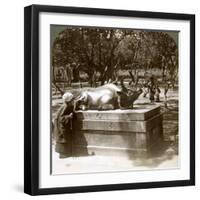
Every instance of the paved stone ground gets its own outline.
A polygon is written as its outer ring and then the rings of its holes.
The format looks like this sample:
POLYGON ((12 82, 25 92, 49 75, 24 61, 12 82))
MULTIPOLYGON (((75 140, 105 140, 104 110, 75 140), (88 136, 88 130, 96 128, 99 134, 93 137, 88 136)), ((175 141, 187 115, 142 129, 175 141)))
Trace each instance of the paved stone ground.
MULTIPOLYGON (((164 136, 165 142, 161 150, 158 149, 157 155, 152 155, 147 158, 140 158, 100 156, 74 157, 60 159, 58 154, 54 150, 54 144, 52 150, 52 170, 53 174, 79 173, 97 172, 116 171, 139 170, 171 169, 179 167, 178 160, 178 105, 178 91, 170 89, 168 93, 167 108, 164 103, 163 89, 161 87, 161 95, 160 102, 158 103, 161 107, 161 111, 163 114, 163 122, 164 136)), ((59 106, 62 102, 62 99, 58 96, 54 96, 52 102, 53 112, 53 116, 59 106)), ((141 95, 135 104, 149 104, 149 100, 141 95)))

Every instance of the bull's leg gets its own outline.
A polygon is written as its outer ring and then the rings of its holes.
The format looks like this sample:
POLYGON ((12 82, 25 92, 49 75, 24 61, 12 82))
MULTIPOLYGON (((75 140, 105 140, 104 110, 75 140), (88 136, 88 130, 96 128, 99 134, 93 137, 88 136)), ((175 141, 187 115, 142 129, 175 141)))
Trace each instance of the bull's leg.
POLYGON ((102 97, 99 101, 98 111, 99 110, 109 110, 112 109, 110 110, 114 109, 114 102, 112 101, 112 97, 109 95, 106 95, 102 96, 102 97))

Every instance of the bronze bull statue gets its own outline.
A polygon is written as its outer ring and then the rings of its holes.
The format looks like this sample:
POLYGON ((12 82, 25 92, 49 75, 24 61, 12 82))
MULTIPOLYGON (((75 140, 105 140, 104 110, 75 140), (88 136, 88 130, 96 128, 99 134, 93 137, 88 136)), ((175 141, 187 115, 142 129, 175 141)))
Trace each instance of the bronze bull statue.
POLYGON ((109 109, 117 109, 118 107, 118 94, 116 94, 122 90, 114 84, 107 84, 96 88, 89 88, 86 90, 82 91, 78 97, 74 99, 75 110, 80 109, 86 110, 87 109, 96 109, 100 110, 109 109))
POLYGON ((133 108, 133 103, 139 96, 142 92, 142 90, 141 89, 137 90, 133 90, 125 88, 125 86, 120 87, 115 85, 115 84, 110 83, 96 88, 89 88, 83 91, 81 91, 79 95, 75 98, 74 103, 74 110, 83 109, 81 110, 95 109, 100 110, 121 109, 128 109, 133 108))

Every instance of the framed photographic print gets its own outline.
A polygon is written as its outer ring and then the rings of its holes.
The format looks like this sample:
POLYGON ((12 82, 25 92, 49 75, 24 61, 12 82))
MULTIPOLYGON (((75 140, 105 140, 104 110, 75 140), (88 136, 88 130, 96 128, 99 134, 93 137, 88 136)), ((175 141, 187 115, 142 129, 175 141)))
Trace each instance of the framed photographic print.
POLYGON ((25 40, 24 47, 25 52, 24 61, 25 76, 24 151, 24 192, 32 195, 85 192, 163 187, 195 185, 195 16, 190 14, 183 14, 101 9, 91 8, 33 5, 25 8, 24 29, 25 40))

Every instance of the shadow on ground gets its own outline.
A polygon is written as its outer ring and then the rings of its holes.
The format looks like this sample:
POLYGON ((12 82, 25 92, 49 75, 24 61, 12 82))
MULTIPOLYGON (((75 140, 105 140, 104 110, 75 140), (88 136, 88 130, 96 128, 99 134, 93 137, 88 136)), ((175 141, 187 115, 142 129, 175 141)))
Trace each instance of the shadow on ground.
POLYGON ((159 147, 157 146, 156 150, 154 150, 146 156, 135 157, 129 155, 129 159, 133 161, 133 165, 136 167, 141 167, 156 168, 163 164, 167 167, 168 160, 170 162, 174 159, 176 160, 177 155, 178 157, 178 145, 173 143, 174 142, 164 141, 159 147))

